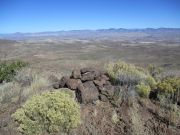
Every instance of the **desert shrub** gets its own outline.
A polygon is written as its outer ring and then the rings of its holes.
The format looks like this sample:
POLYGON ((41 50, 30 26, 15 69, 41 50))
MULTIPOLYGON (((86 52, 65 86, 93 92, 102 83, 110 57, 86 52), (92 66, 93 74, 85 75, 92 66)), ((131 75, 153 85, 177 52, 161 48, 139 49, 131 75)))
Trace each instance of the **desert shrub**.
POLYGON ((180 77, 170 77, 166 78, 161 81, 157 84, 157 89, 156 91, 157 95, 157 99, 161 102, 159 103, 165 104, 169 103, 167 104, 177 103, 179 102, 180 92, 180 77))
POLYGON ((0 85, 0 104, 1 108, 3 106, 5 106, 13 102, 16 102, 18 100, 18 96, 20 91, 20 87, 17 83, 11 82, 10 82, 0 85))
POLYGON ((20 70, 19 70, 14 78, 14 81, 18 83, 23 87, 25 87, 30 86, 33 82, 33 80, 37 77, 35 76, 40 75, 32 69, 28 68, 24 68, 20 70))
POLYGON ((137 67, 132 64, 128 64, 124 62, 119 61, 115 63, 110 63, 107 65, 106 66, 106 70, 108 74, 109 75, 112 82, 117 83, 123 85, 125 84, 130 85, 136 85, 142 83, 142 82, 146 84, 151 86, 152 88, 155 87, 156 83, 154 79, 145 69, 138 67, 137 67))
POLYGON ((157 88, 160 92, 165 93, 173 93, 180 89, 180 77, 171 77, 164 79, 160 82, 157 84, 157 88))
POLYGON ((20 70, 19 70, 14 77, 14 79, 10 82, 0 84, 0 106, 7 106, 11 104, 12 103, 16 103, 20 104, 24 102, 29 98, 34 95, 41 93, 48 90, 51 84, 50 83, 48 80, 48 75, 44 74, 46 73, 36 71, 36 70, 28 68, 24 68, 20 70))
POLYGON ((72 128, 76 128, 80 123, 80 107, 76 101, 68 94, 64 92, 59 91, 55 91, 53 92, 46 92, 39 95, 34 96, 25 103, 22 107, 22 108, 18 109, 12 116, 19 124, 19 131, 23 133, 28 135, 35 134, 39 135, 40 134, 50 133, 63 132, 67 132, 72 128))
POLYGON ((23 66, 24 68, 27 64, 27 63, 20 61, 15 61, 11 62, 3 61, 5 62, 1 62, 0 65, 0 83, 4 81, 8 82, 13 80, 13 79, 19 69, 20 70, 23 66))
POLYGON ((47 73, 40 71, 29 68, 23 68, 22 70, 18 71, 17 75, 15 77, 14 81, 20 85, 22 89, 21 94, 21 100, 24 101, 30 97, 36 94, 38 94, 46 90, 48 90, 48 88, 51 84, 51 82, 49 81, 47 73))
POLYGON ((163 81, 163 82, 158 83, 157 87, 159 88, 157 89, 164 93, 173 93, 174 91, 174 90, 170 83, 167 83, 163 81))
POLYGON ((151 89, 156 89, 157 85, 156 87, 157 83, 153 77, 149 76, 148 76, 145 81, 145 83, 151 87, 151 89))
POLYGON ((137 84, 135 88, 137 92, 141 97, 145 97, 145 98, 149 97, 149 96, 151 89, 149 85, 141 84, 138 85, 137 84))
POLYGON ((151 76, 155 77, 160 74, 163 70, 161 67, 158 67, 152 64, 150 64, 150 66, 149 64, 147 68, 151 76))

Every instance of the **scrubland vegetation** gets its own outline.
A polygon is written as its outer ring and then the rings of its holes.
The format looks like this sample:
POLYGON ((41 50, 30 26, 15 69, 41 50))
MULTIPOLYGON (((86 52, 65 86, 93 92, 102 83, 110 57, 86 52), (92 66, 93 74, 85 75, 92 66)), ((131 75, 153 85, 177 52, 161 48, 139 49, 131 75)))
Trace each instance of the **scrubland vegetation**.
MULTIPOLYGON (((162 69, 161 68, 150 65, 148 66, 147 70, 140 67, 135 66, 131 64, 128 64, 124 62, 119 61, 115 63, 111 63, 106 66, 107 73, 108 73, 112 81, 113 82, 118 85, 126 85, 127 87, 131 86, 135 86, 135 89, 140 96, 144 97, 149 98, 150 91, 151 92, 157 92, 157 95, 160 94, 164 95, 169 94, 174 95, 174 97, 178 97, 178 95, 180 87, 180 77, 174 76, 172 76, 174 75, 165 77, 162 79, 160 79, 156 76, 160 76, 161 71, 162 69)), ((177 100, 176 98, 176 102, 177 104, 177 100)))
POLYGON ((3 81, 7 82, 12 81, 12 80, 16 74, 18 70, 22 69, 21 68, 26 66, 27 64, 21 61, 19 61, 9 62, 5 61, 1 62, 0 60, 0 83, 4 82, 3 81))
POLYGON ((171 74, 165 75, 160 67, 158 67, 151 65, 146 68, 144 68, 120 61, 112 63, 112 62, 105 65, 105 71, 110 79, 110 83, 116 88, 113 98, 109 98, 105 102, 101 99, 95 102, 86 104, 79 103, 75 94, 74 91, 67 89, 53 89, 52 84, 60 80, 56 77, 43 72, 38 72, 27 65, 29 64, 19 61, 15 61, 13 62, 1 62, 0 67, 0 78, 1 82, 0 87, 0 119, 5 119, 5 122, 0 122, 0 133, 5 134, 25 134, 30 135, 32 134, 36 135, 55 134, 78 134, 87 135, 91 134, 95 135, 98 134, 102 135, 115 134, 148 134, 159 134, 178 133, 180 129, 178 126, 180 119, 179 109, 180 101, 180 76, 171 74), (155 125, 167 126, 167 128, 163 127, 164 131, 158 130, 159 126, 155 125), (169 124, 175 128, 171 131, 169 128, 169 124), (149 119, 146 119, 146 114, 149 119), (157 131, 153 129, 155 127, 157 131))
POLYGON ((57 91, 55 92, 47 92, 40 95, 34 96, 23 105, 23 107, 19 109, 12 115, 19 124, 20 124, 19 129, 22 133, 31 135, 36 134, 52 133, 57 132, 60 130, 62 132, 69 132, 70 129, 73 128, 77 127, 80 123, 80 108, 79 106, 70 95, 64 92, 57 91))

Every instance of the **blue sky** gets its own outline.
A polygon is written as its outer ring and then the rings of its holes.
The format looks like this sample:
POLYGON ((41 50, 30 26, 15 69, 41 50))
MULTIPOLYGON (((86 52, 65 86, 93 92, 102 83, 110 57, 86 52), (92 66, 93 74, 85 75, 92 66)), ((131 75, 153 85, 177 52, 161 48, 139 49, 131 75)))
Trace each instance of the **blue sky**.
POLYGON ((149 27, 154 28, 163 27, 180 28, 180 0, 0 0, 0 33, 26 32, 54 31, 62 30, 87 29, 92 29, 115 28, 145 28, 149 27))

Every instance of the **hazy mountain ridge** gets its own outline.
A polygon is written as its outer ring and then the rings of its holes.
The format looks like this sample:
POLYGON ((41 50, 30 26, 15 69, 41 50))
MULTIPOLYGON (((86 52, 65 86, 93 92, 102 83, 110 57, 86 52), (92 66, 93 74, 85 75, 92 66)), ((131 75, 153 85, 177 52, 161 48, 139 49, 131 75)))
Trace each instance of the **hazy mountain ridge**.
POLYGON ((59 31, 49 31, 45 32, 29 33, 20 33, 20 32, 8 34, 0 34, 0 39, 22 40, 29 39, 36 39, 53 38, 57 39, 66 38, 88 39, 109 39, 128 38, 136 39, 143 38, 152 39, 157 38, 155 39, 161 38, 161 40, 171 40, 179 42, 180 40, 180 28, 161 28, 153 29, 155 28, 137 29, 126 29, 120 28, 118 29, 112 28, 108 29, 104 29, 92 30, 79 30, 59 31))

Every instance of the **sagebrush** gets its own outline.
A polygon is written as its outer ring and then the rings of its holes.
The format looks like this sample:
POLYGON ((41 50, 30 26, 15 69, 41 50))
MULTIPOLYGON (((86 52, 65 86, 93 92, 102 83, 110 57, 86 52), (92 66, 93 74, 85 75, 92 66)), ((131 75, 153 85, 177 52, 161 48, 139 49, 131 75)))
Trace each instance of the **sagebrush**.
POLYGON ((12 116, 19 124, 19 131, 25 134, 30 135, 36 135, 48 133, 48 134, 52 133, 61 132, 69 132, 70 129, 75 128, 79 125, 81 121, 80 116, 80 107, 78 103, 72 98, 72 96, 65 92, 59 91, 55 91, 51 92, 46 92, 40 95, 38 95, 34 96, 23 105, 22 108, 18 109, 12 116))

